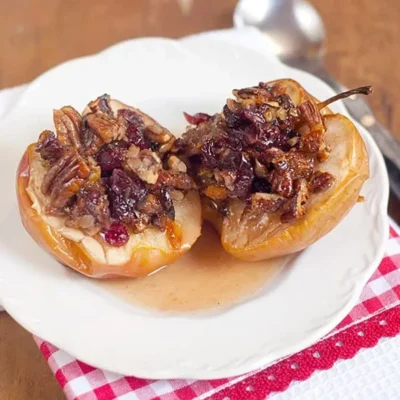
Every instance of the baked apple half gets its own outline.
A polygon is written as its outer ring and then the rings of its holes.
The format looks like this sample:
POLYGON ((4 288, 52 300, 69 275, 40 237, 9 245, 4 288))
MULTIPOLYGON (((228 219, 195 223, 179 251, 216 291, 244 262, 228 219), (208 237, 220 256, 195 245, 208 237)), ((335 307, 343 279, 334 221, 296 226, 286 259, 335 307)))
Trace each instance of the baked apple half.
POLYGON ((17 196, 23 224, 32 237, 46 250, 62 263, 90 277, 101 278, 118 276, 135 277, 144 276, 161 267, 172 262, 189 250, 201 233, 201 205, 195 182, 189 177, 185 163, 176 155, 168 154, 175 140, 174 136, 165 128, 139 110, 104 95, 88 104, 82 115, 69 105, 53 112, 55 132, 47 130, 41 133, 37 143, 31 144, 23 155, 17 174, 17 196))
POLYGON ((296 252, 310 245, 333 229, 350 210, 357 201, 362 187, 369 175, 368 157, 364 142, 353 123, 343 115, 332 113, 327 107, 331 102, 352 94, 369 94, 371 87, 359 88, 320 102, 307 92, 298 82, 288 79, 283 79, 233 91, 234 99, 228 99, 222 112, 212 116, 202 113, 185 116, 192 126, 174 144, 173 151, 190 162, 192 176, 198 185, 202 198, 203 216, 210 221, 220 233, 222 244, 226 251, 240 259, 252 261, 266 259, 296 252))

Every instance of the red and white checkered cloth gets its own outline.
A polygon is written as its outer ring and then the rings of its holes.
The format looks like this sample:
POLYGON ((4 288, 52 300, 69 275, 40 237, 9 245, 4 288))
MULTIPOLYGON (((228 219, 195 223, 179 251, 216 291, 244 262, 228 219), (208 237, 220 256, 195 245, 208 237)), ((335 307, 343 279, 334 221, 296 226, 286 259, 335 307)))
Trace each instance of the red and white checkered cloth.
POLYGON ((400 331, 400 307, 395 307, 400 304, 400 232, 393 223, 390 232, 390 238, 387 244, 385 257, 365 287, 357 304, 335 330, 312 347, 275 363, 265 368, 239 377, 209 381, 187 380, 147 380, 123 376, 89 366, 73 358, 63 351, 38 338, 35 339, 68 399, 87 400, 110 400, 114 399, 127 400, 143 399, 178 400, 204 399, 208 398, 223 399, 228 392, 230 399, 260 399, 272 391, 284 391, 291 381, 307 379, 314 370, 330 368, 338 358, 351 358, 360 347, 370 347, 376 343, 380 336, 391 336, 400 331), (365 331, 374 331, 374 338, 364 345, 361 341, 368 342, 368 338, 360 338, 360 344, 355 340, 351 340, 351 352, 332 348, 342 344, 351 334, 352 327, 362 325, 365 331), (386 330, 374 316, 387 310, 397 311, 387 316, 393 326, 386 330), (310 354, 315 354, 315 349, 327 349, 325 353, 329 360, 317 358, 310 361, 310 354), (275 381, 275 376, 282 375, 286 374, 284 383, 275 381), (295 365, 306 365, 303 371, 293 367, 295 359, 295 365), (243 384, 251 381, 252 386, 246 386, 247 392, 243 392, 243 384), (271 375, 271 371, 279 370, 279 374, 271 375), (374 324, 377 328, 366 329, 374 324), (330 345, 332 351, 328 351, 330 345), (257 385, 258 381, 263 383, 257 385))

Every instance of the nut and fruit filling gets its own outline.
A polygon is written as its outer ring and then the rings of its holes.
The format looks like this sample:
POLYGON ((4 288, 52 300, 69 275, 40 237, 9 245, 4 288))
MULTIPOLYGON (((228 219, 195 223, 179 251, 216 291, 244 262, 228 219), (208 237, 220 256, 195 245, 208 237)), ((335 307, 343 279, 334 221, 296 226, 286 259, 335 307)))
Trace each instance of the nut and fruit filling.
POLYGON ((326 190, 333 184, 334 178, 331 174, 323 171, 323 162, 329 158, 329 149, 324 141, 325 129, 321 115, 317 105, 310 101, 306 101, 297 106, 293 102, 283 86, 276 84, 272 86, 261 83, 257 86, 233 91, 234 99, 228 99, 222 113, 211 116, 203 113, 193 115, 185 114, 187 121, 192 125, 174 145, 172 151, 187 158, 192 168, 191 172, 203 196, 222 213, 226 212, 226 204, 231 199, 238 199, 246 203, 245 211, 277 214, 285 224, 305 215, 310 194, 326 190))
POLYGON ((55 133, 47 130, 40 135, 36 148, 46 168, 46 172, 42 182, 41 191, 48 201, 45 214, 63 217, 67 226, 81 230, 90 236, 99 235, 111 246, 121 246, 126 244, 132 234, 139 233, 151 226, 167 232, 172 230, 171 226, 175 219, 174 201, 183 200, 187 192, 197 187, 188 174, 186 164, 176 155, 168 154, 176 139, 172 134, 141 111, 131 108, 114 107, 108 95, 104 95, 89 104, 86 112, 82 116, 73 108, 68 106, 54 111, 55 133))

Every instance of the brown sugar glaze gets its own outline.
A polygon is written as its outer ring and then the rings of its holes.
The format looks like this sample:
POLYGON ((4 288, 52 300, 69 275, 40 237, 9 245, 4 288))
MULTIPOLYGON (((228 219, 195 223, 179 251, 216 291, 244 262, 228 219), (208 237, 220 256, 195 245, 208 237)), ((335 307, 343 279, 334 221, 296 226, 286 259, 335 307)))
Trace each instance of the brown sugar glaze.
POLYGON ((278 273, 289 260, 288 256, 275 259, 251 263, 236 259, 223 250, 218 235, 209 224, 204 224, 202 236, 198 240, 191 250, 173 264, 163 268, 146 277, 134 279, 113 279, 96 283, 111 293, 129 303, 160 311, 182 313, 226 308, 255 295, 276 277, 278 273))

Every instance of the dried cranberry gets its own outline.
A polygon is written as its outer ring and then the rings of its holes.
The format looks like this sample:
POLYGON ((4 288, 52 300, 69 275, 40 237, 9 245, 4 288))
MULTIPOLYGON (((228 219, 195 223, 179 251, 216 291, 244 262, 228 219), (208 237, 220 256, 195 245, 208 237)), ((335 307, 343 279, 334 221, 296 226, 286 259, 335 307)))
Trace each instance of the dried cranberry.
POLYGON ((127 229, 125 225, 124 225, 120 222, 113 222, 109 228, 105 231, 101 233, 105 241, 111 245, 116 247, 120 247, 124 245, 128 242, 129 238, 129 234, 127 229))
POLYGON ((142 119, 140 115, 131 110, 127 109, 120 109, 117 114, 122 117, 127 121, 128 125, 126 134, 128 139, 129 143, 135 145, 141 149, 146 149, 150 148, 150 142, 146 139, 145 134, 145 127, 142 119))
POLYGON ((240 126, 242 118, 241 113, 241 112, 236 113, 230 110, 228 106, 226 104, 223 108, 223 114, 224 114, 227 126, 231 128, 236 128, 240 126))
POLYGON ((38 144, 35 150, 40 153, 42 159, 50 161, 56 161, 61 157, 63 153, 63 149, 61 145, 57 139, 54 133, 49 131, 46 131, 40 136, 38 144))
POLYGON ((281 134, 279 127, 273 124, 269 124, 259 128, 259 133, 257 137, 258 140, 257 145, 262 148, 275 147, 279 147, 286 142, 286 137, 281 134))
MULTIPOLYGON (((250 124, 243 128, 242 134, 243 140, 242 138, 243 147, 246 148, 250 146, 255 145, 259 142, 258 135, 258 131, 254 125, 250 124)), ((261 150, 265 147, 264 146, 260 148, 262 149, 261 150)))
POLYGON ((150 146, 147 140, 145 139, 144 134, 144 128, 141 127, 133 124, 130 124, 127 129, 127 135, 129 142, 130 143, 140 148, 141 149, 148 149, 150 146))
POLYGON ((266 123, 266 121, 263 114, 264 110, 258 107, 252 106, 247 106, 243 111, 243 116, 250 122, 254 124, 260 124, 262 125, 266 123))
POLYGON ((216 168, 218 166, 218 162, 217 157, 215 153, 215 146, 214 141, 210 140, 205 142, 204 143, 201 148, 201 161, 204 167, 210 169, 216 168))
POLYGON ((102 147, 102 148, 99 152, 96 157, 98 163, 103 173, 104 172, 110 172, 116 169, 122 168, 122 164, 125 156, 126 150, 128 147, 128 143, 123 141, 116 141, 102 147))
POLYGON ((185 119, 186 119, 189 124, 196 125, 196 126, 204 122, 206 122, 212 118, 209 114, 203 113, 197 113, 193 115, 187 114, 189 113, 184 112, 185 119))
POLYGON ((237 169, 237 176, 236 180, 234 184, 234 189, 233 194, 240 199, 246 199, 250 191, 253 179, 254 179, 254 173, 253 168, 250 163, 245 156, 242 155, 239 163, 237 169))
POLYGON ((260 81, 258 85, 259 88, 261 88, 269 90, 272 88, 265 82, 260 81))
POLYGON ((146 184, 133 174, 129 175, 125 172, 116 168, 107 182, 108 186, 108 196, 110 204, 111 216, 114 218, 124 222, 129 223, 136 219, 136 205, 143 200, 147 193, 148 192, 146 184))
POLYGON ((242 156, 240 152, 234 151, 228 149, 223 154, 222 152, 221 157, 219 165, 222 171, 223 170, 232 171, 236 171, 240 165, 242 156))
POLYGON ((244 148, 243 147, 244 136, 242 131, 234 129, 232 129, 228 131, 228 135, 223 136, 225 137, 220 137, 218 145, 222 148, 228 148, 235 151, 240 151, 244 148))

